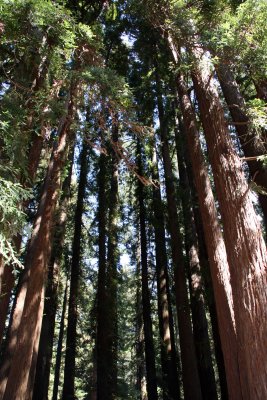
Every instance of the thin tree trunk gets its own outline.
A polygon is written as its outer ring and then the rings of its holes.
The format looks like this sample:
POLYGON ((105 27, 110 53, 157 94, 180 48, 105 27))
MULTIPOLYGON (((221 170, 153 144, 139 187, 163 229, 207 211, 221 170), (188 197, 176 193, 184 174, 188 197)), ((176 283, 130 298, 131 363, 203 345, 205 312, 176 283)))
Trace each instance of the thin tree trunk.
POLYGON ((141 280, 141 258, 140 237, 137 244, 136 257, 136 263, 137 267, 136 272, 137 281, 136 294, 136 360, 137 364, 136 375, 136 388, 139 395, 139 400, 147 400, 147 394, 145 372, 145 365, 144 350, 145 352, 144 343, 144 336, 143 313, 142 309, 141 280))
MULTIPOLYGON (((141 254, 141 266, 142 288, 142 304, 143 316, 144 330, 145 352, 147 387, 148 400, 158 400, 157 389, 156 369, 155 362, 155 353, 153 339, 150 298, 148 279, 147 247, 146 224, 146 214, 144 200, 144 187, 142 182, 138 179, 138 194, 140 226, 141 254)), ((138 170, 139 174, 143 175, 141 143, 139 139, 137 139, 138 170)))
MULTIPOLYGON (((168 263, 166 247, 166 242, 164 220, 164 216, 160 188, 153 187, 153 222, 155 233, 156 268, 157 280, 158 302, 158 309, 159 327, 161 343, 161 358, 163 381, 163 399, 167 399, 178 400, 180 397, 180 388, 177 367, 177 356, 175 346, 173 321, 171 303, 169 284, 168 267, 168 263)), ((155 146, 153 146, 152 163, 152 177, 155 182, 159 182, 159 178, 155 146)))
POLYGON ((234 151, 226 124, 223 111, 213 80, 210 76, 209 68, 203 64, 201 70, 196 68, 193 74, 193 80, 200 108, 200 114, 209 151, 209 155, 214 175, 214 179, 222 216, 226 246, 231 272, 231 277, 236 318, 236 324, 238 357, 242 395, 244 399, 261 399, 267 396, 267 351, 266 342, 267 316, 266 312, 267 298, 266 287, 267 283, 266 270, 267 258, 266 249, 261 230, 251 200, 248 186, 243 173, 241 161, 234 151))
MULTIPOLYGON (((237 359, 237 350, 234 311, 233 307, 232 290, 230 283, 230 275, 229 268, 225 246, 220 226, 210 181, 202 152, 195 113, 193 109, 186 85, 183 77, 180 73, 177 77, 177 86, 184 123, 189 152, 198 196, 205 237, 210 265, 218 319, 219 328, 225 364, 229 396, 231 400, 240 400, 241 396, 239 378, 239 369, 237 359)), ((168 39, 174 60, 178 64, 179 59, 178 54, 171 37, 169 35, 168 39)))
POLYGON ((65 287, 63 302, 62 311, 60 322, 59 334, 58 338, 57 347, 56 358, 54 376, 53 391, 52 400, 58 400, 58 393, 60 382, 60 373, 62 354, 63 343, 65 324, 65 319, 67 306, 68 296, 68 287, 69 281, 67 276, 65 287))
POLYGON ((111 180, 109 200, 108 242, 107 251, 107 317, 106 315, 107 321, 107 357, 109 373, 109 393, 106 398, 107 400, 116 398, 117 394, 117 383, 118 339, 118 331, 117 296, 117 289, 118 274, 117 270, 118 262, 118 228, 117 224, 119 200, 118 193, 118 168, 119 164, 117 148, 118 146, 119 127, 118 122, 118 115, 116 114, 113 118, 112 134, 111 173, 111 180))
POLYGON ((7 359, 8 367, 3 369, 5 373, 1 375, 2 377, 1 392, 5 400, 11 400, 24 397, 26 392, 30 368, 34 349, 35 338, 37 322, 38 322, 39 308, 41 304, 41 295, 45 280, 47 259, 50 251, 51 225, 59 187, 60 187, 60 175, 64 164, 71 121, 73 121, 75 108, 74 101, 77 91, 77 82, 72 82, 67 105, 67 114, 62 121, 59 131, 59 135, 58 143, 53 152, 49 165, 40 203, 34 225, 33 230, 26 257, 25 264, 26 273, 21 292, 23 300, 17 305, 23 309, 19 319, 23 322, 17 324, 17 335, 13 336, 14 343, 10 343, 12 356, 7 359), (6 390, 4 388, 7 381, 6 390))
POLYGON ((75 219, 74 236, 72 246, 72 258, 70 274, 70 287, 68 311, 68 318, 66 344, 66 350, 64 374, 63 390, 62 399, 65 400, 75 400, 75 365, 77 333, 77 325, 78 315, 77 311, 78 295, 80 275, 81 246, 82 224, 82 219, 87 180, 88 166, 88 146, 85 139, 81 150, 80 161, 81 163, 80 170, 77 203, 75 213, 75 219))
POLYGON ((202 397, 199 377, 192 329, 190 317, 190 313, 186 278, 183 255, 183 248, 178 219, 178 215, 172 168, 170 154, 164 117, 164 111, 162 99, 160 91, 159 81, 159 77, 156 75, 157 83, 157 97, 160 125, 160 130, 165 180, 167 200, 169 227, 171 239, 172 256, 174 267, 175 291, 180 343, 184 392, 186 399, 201 399, 202 397))
POLYGON ((98 185, 98 254, 99 262, 97 296, 97 324, 96 343, 97 365, 97 400, 106 400, 106 396, 109 391, 108 384, 108 380, 109 372, 107 367, 108 363, 106 358, 107 354, 106 318, 106 303, 107 299, 106 294, 106 206, 107 202, 106 197, 106 156, 101 152, 99 162, 98 185))
POLYGON ((43 319, 37 362, 35 382, 33 396, 33 400, 47 400, 48 396, 49 379, 52 356, 56 313, 58 300, 57 290, 58 292, 59 270, 60 262, 62 258, 65 230, 67 219, 67 213, 69 202, 72 171, 74 152, 74 144, 71 152, 70 150, 69 162, 70 162, 68 175, 63 183, 62 192, 60 203, 60 209, 58 213, 57 218, 50 261, 48 271, 47 285, 45 295, 45 301, 43 319))
MULTIPOLYGON (((230 68, 225 64, 221 63, 216 67, 219 81, 226 101, 233 121, 235 123, 235 128, 244 153, 245 157, 254 157, 256 158, 248 161, 248 165, 251 176, 255 183, 261 187, 267 192, 267 168, 263 166, 262 162, 258 161, 256 157, 266 154, 266 146, 263 141, 258 138, 256 132, 249 125, 250 120, 246 112, 246 107, 245 103, 233 74, 230 68)), ((264 216, 265 227, 267 227, 267 196, 259 193, 259 200, 264 216)))
POLYGON ((8 312, 10 301, 12 290, 14 286, 15 282, 15 276, 13 266, 9 264, 5 265, 4 261, 2 258, 0 261, 1 265, 0 266, 0 272, 1 276, 0 279, 1 283, 0 298, 0 347, 2 344, 3 339, 5 328, 8 312))

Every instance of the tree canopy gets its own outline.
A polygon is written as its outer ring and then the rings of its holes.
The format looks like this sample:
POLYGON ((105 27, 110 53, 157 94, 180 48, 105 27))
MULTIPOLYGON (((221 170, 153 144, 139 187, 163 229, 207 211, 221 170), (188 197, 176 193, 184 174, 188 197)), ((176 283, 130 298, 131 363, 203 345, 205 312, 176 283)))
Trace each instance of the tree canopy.
POLYGON ((266 141, 267 119, 267 0, 126 0, 91 1, 55 0, 0 0, 0 338, 1 350, 0 373, 0 400, 58 400, 113 400, 117 399, 170 400, 267 399, 266 338, 266 288, 267 160, 266 141))

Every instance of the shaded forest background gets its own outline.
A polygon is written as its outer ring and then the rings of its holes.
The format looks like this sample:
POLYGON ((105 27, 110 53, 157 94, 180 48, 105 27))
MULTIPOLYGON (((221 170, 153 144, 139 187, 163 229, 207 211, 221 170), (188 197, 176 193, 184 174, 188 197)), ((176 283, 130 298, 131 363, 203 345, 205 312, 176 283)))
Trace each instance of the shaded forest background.
POLYGON ((262 400, 267 398, 267 300, 266 284, 267 164, 266 138, 267 124, 267 0, 142 0, 78 1, 0 0, 0 345, 0 400, 72 400, 76 399, 95 400, 133 399, 148 400, 214 400, 219 399, 262 400))

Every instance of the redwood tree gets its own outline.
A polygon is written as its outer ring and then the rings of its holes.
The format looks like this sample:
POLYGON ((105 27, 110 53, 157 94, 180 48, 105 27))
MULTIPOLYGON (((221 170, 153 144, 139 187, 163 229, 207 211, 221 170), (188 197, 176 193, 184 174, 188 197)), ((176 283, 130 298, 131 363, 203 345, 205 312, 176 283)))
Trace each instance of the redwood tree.
POLYGON ((225 120, 224 114, 216 88, 208 67, 202 63, 202 67, 196 66, 193 72, 193 80, 199 104, 201 118, 209 151, 209 156, 213 170, 215 184, 221 211, 224 230, 225 241, 230 268, 236 319, 237 345, 241 387, 243 398, 260 399, 267 395, 267 367, 263 361, 266 357, 265 335, 267 324, 265 309, 267 300, 266 287, 267 280, 266 275, 266 268, 267 260, 266 249, 260 226, 253 207, 248 185, 245 178, 241 162, 234 149, 225 120))
POLYGON ((64 376, 63 391, 62 398, 65 400, 75 400, 75 367, 77 327, 78 317, 78 310, 77 312, 80 273, 81 253, 82 225, 82 220, 87 181, 88 165, 88 146, 85 137, 80 156, 80 170, 78 192, 77 201, 74 219, 74 234, 72 246, 72 260, 70 270, 70 288, 68 310, 68 318, 66 344, 66 350, 64 376))

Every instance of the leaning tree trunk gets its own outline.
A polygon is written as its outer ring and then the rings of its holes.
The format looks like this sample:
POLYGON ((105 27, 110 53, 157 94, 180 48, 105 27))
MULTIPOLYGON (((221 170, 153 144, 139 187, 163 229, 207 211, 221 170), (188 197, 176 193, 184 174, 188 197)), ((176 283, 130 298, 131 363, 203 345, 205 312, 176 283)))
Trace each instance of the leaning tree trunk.
POLYGON ((250 196, 249 188, 245 179, 241 162, 234 150, 224 116, 223 110, 213 80, 210 76, 209 68, 202 63, 202 68, 195 68, 192 75, 200 109, 200 115, 203 126, 214 176, 215 185, 223 221, 225 241, 230 266, 234 305, 236 316, 236 324, 238 357, 242 395, 244 399, 261 399, 267 397, 267 365, 265 361, 267 357, 266 337, 267 323, 267 316, 266 312, 267 300, 266 286, 267 282, 266 270, 267 258, 266 249, 260 226, 256 216, 250 196))
POLYGON ((181 354, 182 371, 184 391, 186 399, 201 399, 202 397, 195 350, 190 316, 189 299, 188 301, 187 285, 184 262, 183 255, 183 248, 179 225, 173 174, 166 128, 164 117, 164 111, 162 99, 160 91, 159 78, 157 75, 157 97, 160 125, 160 131, 162 146, 163 161, 167 199, 168 215, 168 221, 171 239, 171 245, 174 268, 174 273, 176 300, 181 354))
POLYGON ((65 360, 64 377, 62 399, 65 400, 75 400, 75 362, 77 342, 77 324, 78 314, 77 309, 80 272, 81 250, 82 222, 85 195, 87 182, 88 164, 88 146, 85 138, 80 157, 80 170, 77 201, 74 220, 75 218, 74 234, 72 246, 72 259, 70 273, 70 288, 68 310, 68 320, 66 336, 66 351, 65 360))
MULTIPOLYGON (((60 185, 60 177, 63 165, 64 165, 70 127, 74 117, 75 107, 74 103, 77 92, 77 82, 73 81, 70 90, 67 103, 67 113, 62 122, 58 134, 58 142, 54 149, 49 165, 36 218, 34 223, 32 236, 29 245, 25 261, 25 268, 26 272, 21 293, 26 293, 20 320, 17 326, 17 333, 10 344, 10 347, 12 356, 8 358, 8 368, 6 369, 1 381, 1 396, 6 400, 11 400, 25 397, 27 389, 29 373, 35 349, 34 347, 39 340, 40 333, 36 328, 38 325, 38 316, 40 316, 40 308, 42 304, 41 297, 45 281, 46 269, 47 262, 50 250, 51 226, 58 193, 60 185)), ((22 303, 17 305, 20 307, 22 303)))
MULTIPOLYGON (((240 400, 241 396, 239 377, 239 368, 237 360, 237 349, 235 327, 235 321, 229 268, 225 246, 220 226, 210 181, 202 152, 195 113, 188 93, 188 89, 186 85, 182 74, 177 75, 177 86, 184 123, 190 157, 199 200, 201 214, 211 270, 212 279, 217 311, 219 328, 225 364, 229 396, 232 399, 240 400)), ((174 61, 178 64, 179 60, 178 53, 170 34, 168 40, 174 61)))
MULTIPOLYGON (((150 296, 148 278, 147 248, 146 221, 145 199, 144 194, 144 187, 142 182, 138 180, 137 194, 139 206, 140 235, 141 245, 141 261, 142 295, 142 302, 143 318, 144 330, 145 352, 147 387, 148 400, 158 400, 157 389, 156 367, 155 362, 155 353, 153 340, 153 336, 151 314, 150 296)), ((140 139, 137 139, 138 170, 138 173, 142 176, 143 172, 142 157, 142 153, 140 139)))
MULTIPOLYGON (((209 260, 206 243, 205 242, 205 237, 201 215, 199 207, 199 202, 194 181, 192 167, 189 159, 188 158, 188 149, 185 141, 183 141, 183 145, 185 161, 193 207, 194 219, 197 233, 199 252, 200 263, 202 268, 205 287, 205 297, 209 312, 212 329, 215 356, 218 370, 221 394, 221 400, 228 400, 228 393, 225 368, 218 323, 214 293, 212 285, 212 280, 209 260)), ((179 128, 185 140, 186 136, 181 119, 179 122, 179 128)))
POLYGON ((67 219, 67 213, 69 205, 71 179, 73 166, 74 148, 74 143, 69 155, 69 169, 68 176, 66 177, 62 187, 62 193, 59 206, 58 215, 56 215, 56 225, 54 230, 52 250, 48 270, 47 284, 45 294, 45 300, 43 317, 37 362, 33 396, 33 400, 46 400, 48 397, 49 381, 52 358, 53 343, 54 337, 55 324, 58 296, 59 268, 63 253, 64 238, 67 219))
MULTIPOLYGON (((173 320, 170 294, 168 270, 168 261, 167 257, 163 207, 161 198, 160 187, 153 186, 153 222, 155 234, 156 269, 157 281, 158 312, 160 337, 161 341, 161 361, 163 380, 163 399, 176 400, 180 399, 180 390, 177 367, 177 356, 175 346, 173 320)), ((159 182, 159 178, 156 154, 155 145, 153 146, 152 163, 152 178, 154 182, 159 182)))
MULTIPOLYGON (((35 179, 41 155, 41 152, 46 132, 46 128, 43 123, 43 121, 41 121, 42 128, 40 134, 37 135, 33 126, 33 117, 36 112, 35 109, 35 104, 34 95, 40 91, 44 86, 50 62, 51 46, 49 43, 47 50, 47 54, 40 62, 37 69, 33 72, 33 81, 31 87, 30 94, 31 98, 26 101, 26 106, 29 114, 27 120, 26 126, 23 129, 23 134, 28 136, 30 143, 28 151, 27 179, 23 178, 20 179, 21 183, 25 188, 29 188, 31 186, 35 179)), ((5 324, 7 317, 10 301, 12 289, 14 288, 15 280, 15 274, 13 269, 13 265, 7 264, 0 262, 0 345, 2 342, 5 324)), ((20 235, 18 235, 12 239, 16 251, 19 251, 22 239, 20 235)), ((29 201, 25 201, 23 205, 23 209, 27 208, 29 201)), ((46 40, 45 40, 42 45, 46 45, 46 40)), ((40 119, 39 114, 36 118, 40 119)))
MULTIPOLYGON (((252 180, 267 192, 267 168, 263 165, 261 161, 257 160, 257 157, 266 154, 266 144, 264 143, 264 139, 257 139, 257 134, 254 129, 250 127, 250 120, 246 112, 246 105, 233 74, 230 68, 226 64, 220 63, 216 68, 219 81, 232 118, 240 142, 245 156, 246 157, 252 180)), ((267 227, 267 196, 263 194, 259 193, 259 200, 264 216, 265 227, 267 227)))

